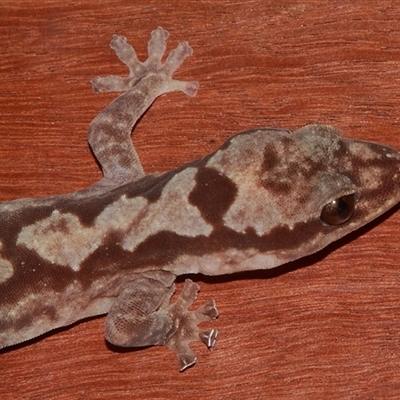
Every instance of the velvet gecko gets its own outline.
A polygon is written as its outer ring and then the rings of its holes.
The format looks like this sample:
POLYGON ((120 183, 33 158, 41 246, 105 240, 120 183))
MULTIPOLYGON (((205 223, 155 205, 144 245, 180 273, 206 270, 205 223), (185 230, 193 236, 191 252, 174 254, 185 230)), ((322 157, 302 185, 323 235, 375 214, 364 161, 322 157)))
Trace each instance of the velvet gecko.
POLYGON ((181 371, 194 364, 196 359, 189 342, 200 341, 210 348, 215 345, 217 329, 199 330, 197 324, 218 318, 215 301, 210 300, 195 310, 188 310, 196 298, 199 286, 187 278, 178 300, 170 305, 176 276, 187 274, 221 275, 241 271, 272 268, 315 252, 374 219, 400 201, 400 152, 382 145, 344 138, 334 127, 312 123, 294 131, 262 128, 245 131, 232 137, 213 153, 168 172, 146 176, 130 139, 131 131, 136 122, 158 96, 173 91, 180 91, 190 96, 196 95, 198 83, 175 80, 171 76, 192 51, 187 42, 180 43, 162 63, 168 32, 160 27, 153 31, 148 46, 148 59, 141 63, 124 36, 113 35, 111 46, 119 58, 130 70, 127 78, 112 76, 95 78, 92 82, 95 91, 124 91, 90 123, 88 140, 105 176, 88 188, 69 194, 33 199, 21 199, 0 203, 0 348, 14 345, 85 318, 106 313, 105 336, 110 343, 120 346, 165 345, 177 354, 181 371))

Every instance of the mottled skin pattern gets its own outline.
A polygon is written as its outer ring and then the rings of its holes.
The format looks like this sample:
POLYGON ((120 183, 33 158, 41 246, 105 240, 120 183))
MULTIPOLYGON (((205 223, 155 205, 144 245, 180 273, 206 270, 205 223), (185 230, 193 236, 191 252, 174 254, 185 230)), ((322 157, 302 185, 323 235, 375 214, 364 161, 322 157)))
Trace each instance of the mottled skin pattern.
POLYGON ((157 175, 145 175, 130 139, 131 129, 158 95, 177 90, 192 96, 197 92, 197 83, 172 80, 172 74, 192 51, 187 43, 182 43, 161 63, 168 33, 159 27, 153 32, 149 45, 149 58, 141 64, 124 37, 114 36, 110 45, 130 70, 127 78, 114 77, 96 78, 93 83, 95 90, 124 91, 94 119, 89 127, 89 142, 103 169, 104 178, 93 186, 71 194, 38 199, 22 199, 0 204, 0 348, 11 346, 86 317, 107 313, 105 336, 109 342, 122 346, 166 345, 176 353, 182 370, 194 364, 196 359, 188 344, 198 339, 212 348, 218 335, 215 329, 200 331, 196 324, 217 318, 218 312, 212 299, 195 311, 187 310, 196 297, 199 286, 188 279, 177 302, 170 305, 176 275, 192 273, 218 275, 247 270, 271 268, 314 252, 374 219, 400 201, 399 179, 400 157, 399 151, 377 144, 345 139, 331 126, 312 124, 295 131, 262 129, 243 132, 231 138, 214 153, 169 172, 157 175))

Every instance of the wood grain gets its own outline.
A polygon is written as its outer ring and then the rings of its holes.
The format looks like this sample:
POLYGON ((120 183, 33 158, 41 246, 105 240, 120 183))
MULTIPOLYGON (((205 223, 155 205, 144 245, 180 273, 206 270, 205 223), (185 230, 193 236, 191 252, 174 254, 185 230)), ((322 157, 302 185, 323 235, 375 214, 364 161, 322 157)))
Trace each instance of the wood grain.
MULTIPOLYGON (((130 2, 112 1, 1 1, 0 6, 0 78, 0 174, 1 200, 69 192, 99 180, 100 172, 86 143, 86 130, 91 119, 113 98, 112 94, 94 95, 88 83, 95 75, 126 73, 107 45, 113 32, 126 35, 141 57, 145 57, 149 33, 159 24, 170 31, 170 47, 188 39, 195 53, 180 69, 177 78, 200 80, 199 94, 193 100, 177 92, 158 100, 135 128, 134 142, 147 172, 168 170, 213 150, 234 132, 258 126, 296 128, 313 121, 333 124, 347 136, 376 141, 400 148, 399 119, 400 3, 391 1, 269 1, 253 0, 197 1, 151 0, 130 2)), ((202 288, 198 301, 215 298, 221 315, 214 325, 221 331, 217 345, 211 352, 198 343, 193 346, 199 357, 196 367, 179 374, 174 354, 164 347, 119 352, 108 348, 103 338, 103 318, 93 319, 0 354, 0 399, 207 399, 400 399, 400 214, 397 208, 374 223, 312 257, 273 270, 217 278, 195 277, 202 288)))

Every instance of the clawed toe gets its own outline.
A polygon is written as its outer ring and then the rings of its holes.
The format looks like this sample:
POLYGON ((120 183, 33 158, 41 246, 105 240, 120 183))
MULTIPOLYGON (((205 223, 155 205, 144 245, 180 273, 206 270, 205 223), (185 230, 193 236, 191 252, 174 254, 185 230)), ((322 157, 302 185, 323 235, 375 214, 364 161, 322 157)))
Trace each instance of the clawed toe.
POLYGON ((219 314, 214 300, 209 300, 201 306, 196 310, 196 316, 199 321, 209 321, 217 318, 219 314))
POLYGON ((179 359, 179 363, 180 369, 179 367, 180 372, 182 372, 188 368, 192 366, 196 363, 197 358, 193 355, 194 356, 182 357, 179 359))
POLYGON ((202 343, 203 343, 209 348, 211 348, 215 346, 216 340, 218 336, 218 330, 214 329, 210 329, 210 330, 200 332, 199 335, 199 337, 202 343))

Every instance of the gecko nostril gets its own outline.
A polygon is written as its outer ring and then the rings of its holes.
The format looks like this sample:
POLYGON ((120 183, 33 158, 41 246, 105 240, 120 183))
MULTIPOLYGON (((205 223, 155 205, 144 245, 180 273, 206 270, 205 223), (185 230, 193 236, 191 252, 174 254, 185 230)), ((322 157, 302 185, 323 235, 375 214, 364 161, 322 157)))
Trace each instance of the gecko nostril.
POLYGON ((355 194, 350 194, 339 198, 334 200, 323 207, 320 217, 323 222, 329 225, 338 225, 342 224, 350 219, 353 214, 355 207, 355 194))

